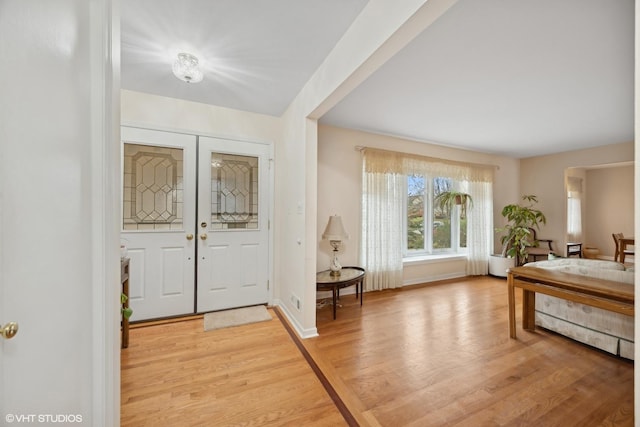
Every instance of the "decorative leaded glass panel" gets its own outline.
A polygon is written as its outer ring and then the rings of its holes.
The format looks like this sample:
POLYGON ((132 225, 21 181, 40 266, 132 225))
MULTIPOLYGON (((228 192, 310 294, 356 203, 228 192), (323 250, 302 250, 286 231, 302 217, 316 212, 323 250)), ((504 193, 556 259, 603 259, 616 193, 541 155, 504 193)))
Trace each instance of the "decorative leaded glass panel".
POLYGON ((211 154, 211 224, 213 229, 258 229, 258 158, 256 157, 216 153, 211 154))
POLYGON ((183 215, 183 149, 139 145, 133 144, 124 144, 123 187, 123 230, 161 230, 182 229, 183 215))

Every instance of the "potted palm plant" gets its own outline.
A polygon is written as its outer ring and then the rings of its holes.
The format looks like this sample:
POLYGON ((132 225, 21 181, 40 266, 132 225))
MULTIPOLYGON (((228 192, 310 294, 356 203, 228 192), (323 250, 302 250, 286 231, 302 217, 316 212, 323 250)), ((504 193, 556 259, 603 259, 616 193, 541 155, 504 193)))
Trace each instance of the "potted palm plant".
POLYGON ((501 254, 492 256, 490 260, 489 270, 490 274, 505 277, 507 269, 521 263, 526 259, 527 253, 527 248, 535 246, 536 242, 532 238, 532 234, 531 229, 539 229, 541 224, 546 224, 546 216, 538 209, 534 207, 538 202, 536 195, 523 195, 523 204, 510 204, 503 207, 501 214, 507 221, 506 225, 495 230, 504 234, 501 236, 502 250, 501 254), (502 258, 502 260, 497 260, 494 258, 502 258))

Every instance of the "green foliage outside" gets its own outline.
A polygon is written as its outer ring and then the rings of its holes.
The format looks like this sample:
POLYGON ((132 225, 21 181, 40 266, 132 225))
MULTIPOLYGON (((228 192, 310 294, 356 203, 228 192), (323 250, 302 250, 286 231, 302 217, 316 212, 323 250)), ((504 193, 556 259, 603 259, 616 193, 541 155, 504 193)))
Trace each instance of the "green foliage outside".
MULTIPOLYGON (((425 248, 424 223, 424 192, 425 187, 424 178, 417 176, 409 177, 409 187, 407 211, 408 220, 407 227, 407 248, 410 250, 422 250, 425 248)), ((433 245, 433 249, 448 249, 452 247, 451 236, 451 213, 446 209, 442 209, 435 207, 433 214, 434 221, 432 225, 433 245)), ((434 197, 441 192, 451 190, 451 182, 449 179, 437 178, 434 181, 434 197)), ((460 247, 466 247, 467 235, 466 229, 467 221, 466 217, 460 219, 460 247)))

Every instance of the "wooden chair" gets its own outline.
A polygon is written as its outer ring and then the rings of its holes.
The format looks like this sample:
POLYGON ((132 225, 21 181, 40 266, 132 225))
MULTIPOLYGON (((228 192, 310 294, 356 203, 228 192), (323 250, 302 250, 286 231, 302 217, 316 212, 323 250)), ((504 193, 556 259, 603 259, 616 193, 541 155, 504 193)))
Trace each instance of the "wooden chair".
POLYGON ((539 257, 545 259, 547 259, 550 253, 554 253, 555 252, 552 246, 552 239, 545 239, 537 238, 536 230, 531 228, 530 229, 532 236, 532 241, 534 244, 534 246, 527 248, 527 261, 537 261, 539 257))
POLYGON ((623 239, 624 237, 623 233, 612 233, 612 235, 615 245, 614 261, 619 262, 617 261, 622 261, 623 257, 621 256, 623 252, 625 257, 628 255, 635 256, 635 250, 623 248, 621 253, 621 248, 620 239, 623 239))

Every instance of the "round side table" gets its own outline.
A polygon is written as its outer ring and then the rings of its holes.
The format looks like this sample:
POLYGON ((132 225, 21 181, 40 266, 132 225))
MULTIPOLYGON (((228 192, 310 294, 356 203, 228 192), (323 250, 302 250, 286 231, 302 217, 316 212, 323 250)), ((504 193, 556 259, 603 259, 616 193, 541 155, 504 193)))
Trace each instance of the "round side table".
POLYGON ((356 298, 360 297, 360 305, 362 306, 363 297, 362 299, 365 271, 362 267, 349 266, 341 268, 339 276, 332 276, 330 270, 318 272, 316 278, 316 286, 318 291, 332 290, 333 312, 333 319, 336 320, 336 312, 337 300, 339 297, 339 290, 354 285, 356 286, 356 298))

